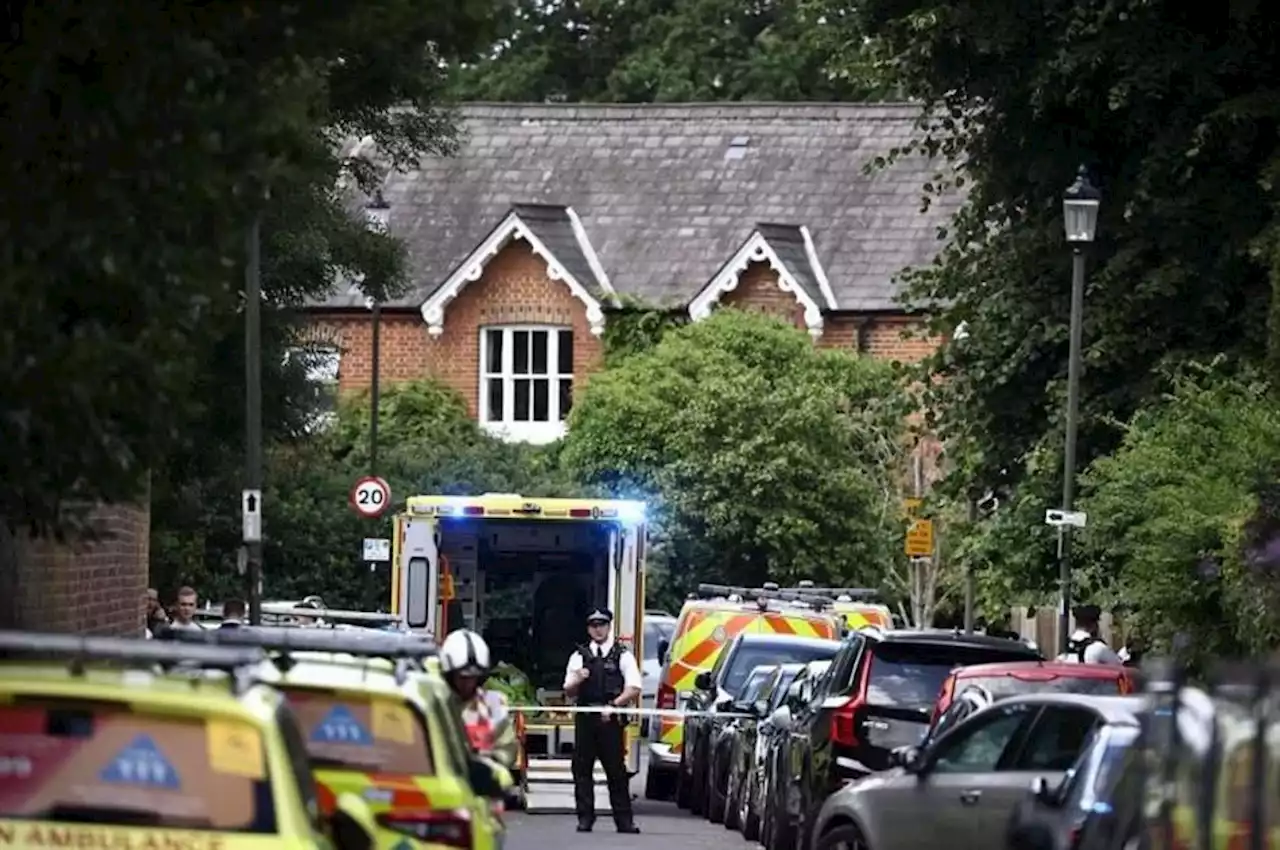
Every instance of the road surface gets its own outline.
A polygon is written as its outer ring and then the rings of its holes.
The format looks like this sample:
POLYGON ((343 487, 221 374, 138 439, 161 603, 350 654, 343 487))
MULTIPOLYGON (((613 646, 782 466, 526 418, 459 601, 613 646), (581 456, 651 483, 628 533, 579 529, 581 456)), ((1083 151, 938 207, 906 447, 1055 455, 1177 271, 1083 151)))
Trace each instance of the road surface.
MULTIPOLYGON (((640 835, 618 835, 608 814, 597 818, 593 834, 580 834, 575 831, 576 818, 569 814, 508 814, 509 830, 504 850, 663 850, 760 850, 758 845, 744 841, 738 832, 726 830, 723 826, 710 824, 701 816, 695 817, 679 809, 672 803, 648 801, 641 796, 634 801, 635 819, 642 831, 640 835)), ((644 770, 633 781, 633 794, 643 789, 644 770)))

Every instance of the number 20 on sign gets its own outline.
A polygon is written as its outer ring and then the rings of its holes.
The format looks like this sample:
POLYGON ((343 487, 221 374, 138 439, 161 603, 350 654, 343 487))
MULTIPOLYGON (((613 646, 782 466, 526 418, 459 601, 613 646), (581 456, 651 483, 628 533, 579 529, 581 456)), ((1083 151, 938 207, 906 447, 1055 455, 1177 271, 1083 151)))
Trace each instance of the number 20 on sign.
POLYGON ((381 516, 391 504, 391 492, 388 483, 380 477, 366 476, 356 481, 350 493, 349 502, 353 509, 363 517, 374 518, 381 516))

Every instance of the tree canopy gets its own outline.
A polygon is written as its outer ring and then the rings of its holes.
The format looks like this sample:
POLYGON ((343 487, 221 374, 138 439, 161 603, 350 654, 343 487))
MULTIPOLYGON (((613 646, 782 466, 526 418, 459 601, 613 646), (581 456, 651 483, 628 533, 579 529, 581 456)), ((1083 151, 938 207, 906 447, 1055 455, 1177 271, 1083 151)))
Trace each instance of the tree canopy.
MULTIPOLYGON (((341 139, 371 135, 400 167, 426 150, 447 150, 452 132, 448 114, 437 107, 445 79, 442 60, 491 37, 483 28, 493 4, 480 0, 442 6, 401 0, 300 7, 111 7, 85 2, 19 5, 18 34, 0 60, 4 73, 3 194, 0 312, 9 319, 0 330, 0 442, 7 446, 0 464, 0 513, 9 524, 56 524, 63 500, 125 500, 138 496, 147 471, 184 453, 191 462, 232 438, 243 403, 239 335, 245 232, 253 215, 263 216, 267 385, 299 387, 273 375, 288 334, 276 312, 330 287, 341 270, 363 273, 366 289, 379 294, 398 282, 400 250, 348 215, 336 182, 345 169, 368 188, 369 169, 347 169, 341 139)), ((287 430, 290 391, 285 389, 267 420, 287 430)))
POLYGON ((575 403, 561 457, 568 471, 616 496, 648 499, 652 505, 662 556, 670 573, 679 573, 686 581, 727 580, 746 583, 807 578, 820 582, 879 581, 901 543, 900 473, 902 469, 903 409, 894 371, 884 363, 814 347, 808 335, 774 319, 732 310, 721 310, 707 320, 667 332, 653 349, 637 353, 592 378, 575 403))
POLYGON ((938 264, 910 276, 913 301, 948 305, 939 312, 941 331, 966 321, 970 332, 928 364, 941 373, 932 405, 953 461, 952 490, 993 488, 1004 497, 993 521, 984 524, 985 558, 1004 565, 1003 592, 1046 590, 1053 578, 1054 548, 1042 512, 1059 506, 1071 261, 1063 236, 1061 197, 1080 163, 1087 165, 1104 194, 1097 241, 1089 255, 1080 449, 1083 464, 1119 446, 1123 432, 1117 426, 1168 386, 1166 366, 1220 354, 1252 361, 1274 352, 1277 272, 1275 186, 1280 98, 1275 92, 1278 10, 1264 3, 1232 3, 1228 10, 1142 0, 1008 4, 976 0, 939 4, 926 0, 868 0, 858 6, 880 66, 909 94, 929 103, 933 117, 915 149, 962 158, 967 201, 938 264))
POLYGON ((462 99, 498 101, 638 102, 777 101, 859 99, 880 94, 884 89, 863 64, 848 59, 862 55, 850 46, 861 45, 856 16, 835 4, 811 0, 759 0, 747 4, 731 0, 586 0, 570 3, 518 0, 505 18, 501 37, 495 46, 455 69, 453 92, 462 99))

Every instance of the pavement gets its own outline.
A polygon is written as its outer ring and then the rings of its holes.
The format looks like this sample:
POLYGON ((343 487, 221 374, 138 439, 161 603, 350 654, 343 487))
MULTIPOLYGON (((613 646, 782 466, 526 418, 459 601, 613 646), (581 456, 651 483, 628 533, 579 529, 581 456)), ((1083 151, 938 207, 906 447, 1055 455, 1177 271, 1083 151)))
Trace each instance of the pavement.
POLYGON ((686 850, 758 850, 758 845, 744 841, 740 834, 680 810, 674 803, 643 800, 644 769, 632 781, 632 794, 639 797, 633 803, 636 822, 642 831, 639 835, 621 835, 616 832, 610 816, 598 817, 592 834, 580 834, 575 831, 576 819, 572 814, 528 814, 515 812, 507 814, 508 830, 504 850, 547 850, 552 847, 561 850, 652 850, 665 847, 677 847, 686 850))

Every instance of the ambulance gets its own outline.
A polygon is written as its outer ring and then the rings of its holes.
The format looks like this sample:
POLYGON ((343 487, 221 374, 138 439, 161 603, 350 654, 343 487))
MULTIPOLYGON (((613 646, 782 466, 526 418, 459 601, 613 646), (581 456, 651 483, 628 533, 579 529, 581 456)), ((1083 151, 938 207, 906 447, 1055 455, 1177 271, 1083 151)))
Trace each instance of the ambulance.
MULTIPOLYGON (((587 641, 586 617, 594 607, 605 606, 614 612, 614 636, 643 658, 644 560, 647 544, 646 505, 636 501, 530 497, 514 494, 489 493, 477 496, 424 495, 407 498, 404 510, 394 518, 390 609, 408 629, 430 633, 440 640, 459 627, 474 630, 486 638, 495 664, 504 662, 522 670, 532 683, 540 711, 516 711, 524 762, 516 777, 530 811, 573 811, 572 782, 573 714, 553 710, 568 703, 563 691, 564 672, 571 652, 587 641)), ((631 775, 639 772, 640 750, 639 718, 633 717, 624 735, 625 763, 631 775)), ((597 812, 603 816, 609 809, 602 770, 597 766, 597 812)))
POLYGON ((832 599, 832 609, 843 618, 847 628, 852 631, 863 628, 872 627, 887 631, 895 628, 892 613, 887 605, 871 601, 881 596, 877 589, 858 588, 816 587, 812 581, 802 581, 793 589, 802 594, 809 594, 832 599))
MULTIPOLYGON (((836 639, 848 631, 843 616, 833 609, 834 600, 811 588, 782 590, 776 583, 766 583, 759 588, 706 584, 700 585, 684 604, 669 647, 659 646, 659 656, 665 655, 663 674, 658 686, 656 704, 658 709, 678 709, 686 702, 698 673, 713 667, 722 649, 742 632, 769 633, 836 639)), ((673 799, 683 743, 683 722, 678 718, 664 717, 649 726, 649 755, 645 791, 646 799, 673 799)))

